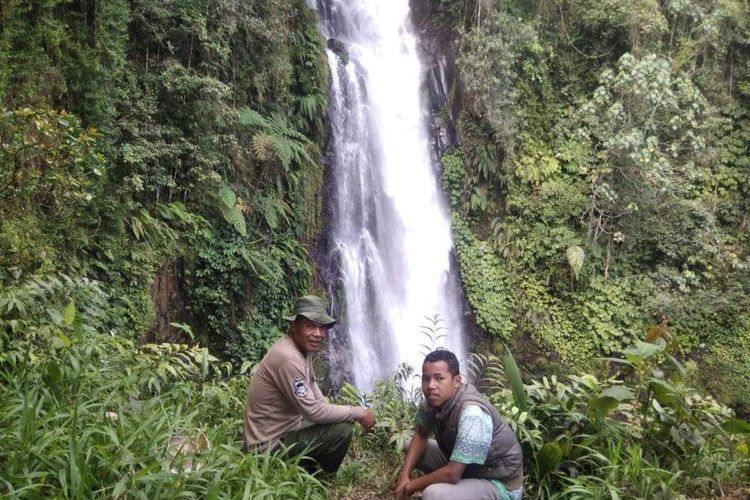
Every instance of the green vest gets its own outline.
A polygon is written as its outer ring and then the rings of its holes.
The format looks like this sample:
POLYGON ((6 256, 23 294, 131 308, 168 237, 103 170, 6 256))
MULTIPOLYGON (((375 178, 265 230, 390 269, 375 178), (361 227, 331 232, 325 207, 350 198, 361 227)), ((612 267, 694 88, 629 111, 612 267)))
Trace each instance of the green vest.
POLYGON ((454 448, 458 430, 459 419, 464 407, 470 403, 478 406, 491 416, 493 427, 493 434, 489 453, 484 465, 472 464, 466 465, 462 478, 471 478, 490 479, 504 481, 515 477, 522 471, 523 461, 522 451, 514 432, 492 404, 470 384, 460 385, 455 395, 438 411, 430 413, 436 422, 435 432, 438 445, 445 456, 450 458, 454 448))

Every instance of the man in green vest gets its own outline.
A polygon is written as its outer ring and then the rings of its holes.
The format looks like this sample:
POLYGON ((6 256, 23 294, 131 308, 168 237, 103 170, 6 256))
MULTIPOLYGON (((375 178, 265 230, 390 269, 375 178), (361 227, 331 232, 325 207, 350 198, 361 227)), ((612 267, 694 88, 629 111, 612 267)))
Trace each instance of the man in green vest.
POLYGON ((521 500, 523 490, 523 459, 520 445, 512 430, 490 402, 470 384, 463 384, 456 355, 446 350, 436 350, 427 355, 422 368, 422 389, 425 399, 418 412, 416 431, 408 446, 406 457, 395 492, 396 499, 405 499, 415 492, 423 490, 423 500, 521 500), (411 472, 417 468, 426 474, 411 480, 411 472), (435 434, 436 440, 428 439, 430 433, 435 434))
POLYGON ((359 422, 367 432, 375 426, 375 416, 369 408, 331 404, 323 395, 317 383, 312 364, 312 356, 321 349, 328 335, 328 330, 338 321, 327 314, 327 303, 317 296, 304 296, 296 301, 293 314, 285 318, 289 323, 289 331, 274 344, 257 367, 253 376, 248 390, 244 419, 244 446, 246 451, 265 451, 283 444, 293 453, 305 451, 306 459, 302 462, 308 469, 319 467, 328 473, 335 474, 346 454, 352 437, 353 422, 359 422))

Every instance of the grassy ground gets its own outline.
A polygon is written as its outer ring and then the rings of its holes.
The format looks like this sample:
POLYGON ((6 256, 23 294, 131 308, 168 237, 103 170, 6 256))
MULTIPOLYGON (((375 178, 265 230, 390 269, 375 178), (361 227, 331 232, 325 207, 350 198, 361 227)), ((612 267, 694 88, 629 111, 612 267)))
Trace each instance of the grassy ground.
POLYGON ((392 498, 392 493, 401 465, 401 461, 395 452, 384 452, 375 442, 374 436, 368 437, 358 432, 355 436, 350 451, 330 487, 330 498, 349 500, 373 500, 387 498, 392 498))

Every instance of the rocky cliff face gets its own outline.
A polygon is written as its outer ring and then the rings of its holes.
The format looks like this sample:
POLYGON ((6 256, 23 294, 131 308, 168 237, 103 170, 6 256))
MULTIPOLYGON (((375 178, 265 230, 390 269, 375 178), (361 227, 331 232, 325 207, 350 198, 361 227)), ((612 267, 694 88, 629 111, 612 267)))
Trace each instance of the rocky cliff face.
MULTIPOLYGON (((420 56, 425 70, 423 81, 423 98, 428 101, 425 107, 429 113, 430 140, 435 168, 440 169, 442 156, 449 147, 461 145, 461 138, 458 122, 462 110, 463 92, 456 62, 458 52, 456 35, 452 28, 440 24, 440 14, 432 0, 410 0, 412 21, 419 43, 420 56)), ((475 345, 487 340, 477 325, 474 311, 467 298, 461 282, 454 284, 460 292, 463 328, 467 344, 475 345)), ((451 255, 451 266, 455 271, 452 275, 459 277, 459 265, 455 249, 451 255)))
POLYGON ((449 29, 438 24, 434 3, 430 0, 411 0, 410 5, 413 24, 420 43, 419 47, 421 57, 426 69, 424 81, 425 95, 429 100, 429 106, 432 143, 437 160, 447 147, 460 143, 457 125, 461 102, 461 88, 456 65, 457 48, 455 42, 455 34, 449 29))

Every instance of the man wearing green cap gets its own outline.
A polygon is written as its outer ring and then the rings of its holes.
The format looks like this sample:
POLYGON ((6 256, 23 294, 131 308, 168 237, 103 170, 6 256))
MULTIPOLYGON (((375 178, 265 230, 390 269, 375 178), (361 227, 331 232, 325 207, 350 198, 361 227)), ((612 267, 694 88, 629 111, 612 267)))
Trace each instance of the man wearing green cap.
POLYGON ((289 322, 289 332, 274 344, 258 366, 251 380, 245 407, 244 440, 246 451, 271 449, 281 443, 295 451, 301 451, 307 447, 306 456, 313 460, 326 472, 335 473, 343 460, 351 440, 354 420, 360 422, 367 432, 375 426, 375 419, 372 411, 366 408, 331 404, 322 394, 314 375, 311 356, 320 350, 327 336, 328 330, 338 322, 326 313, 327 303, 321 298, 314 296, 304 296, 296 301, 292 315, 284 318, 289 322))

